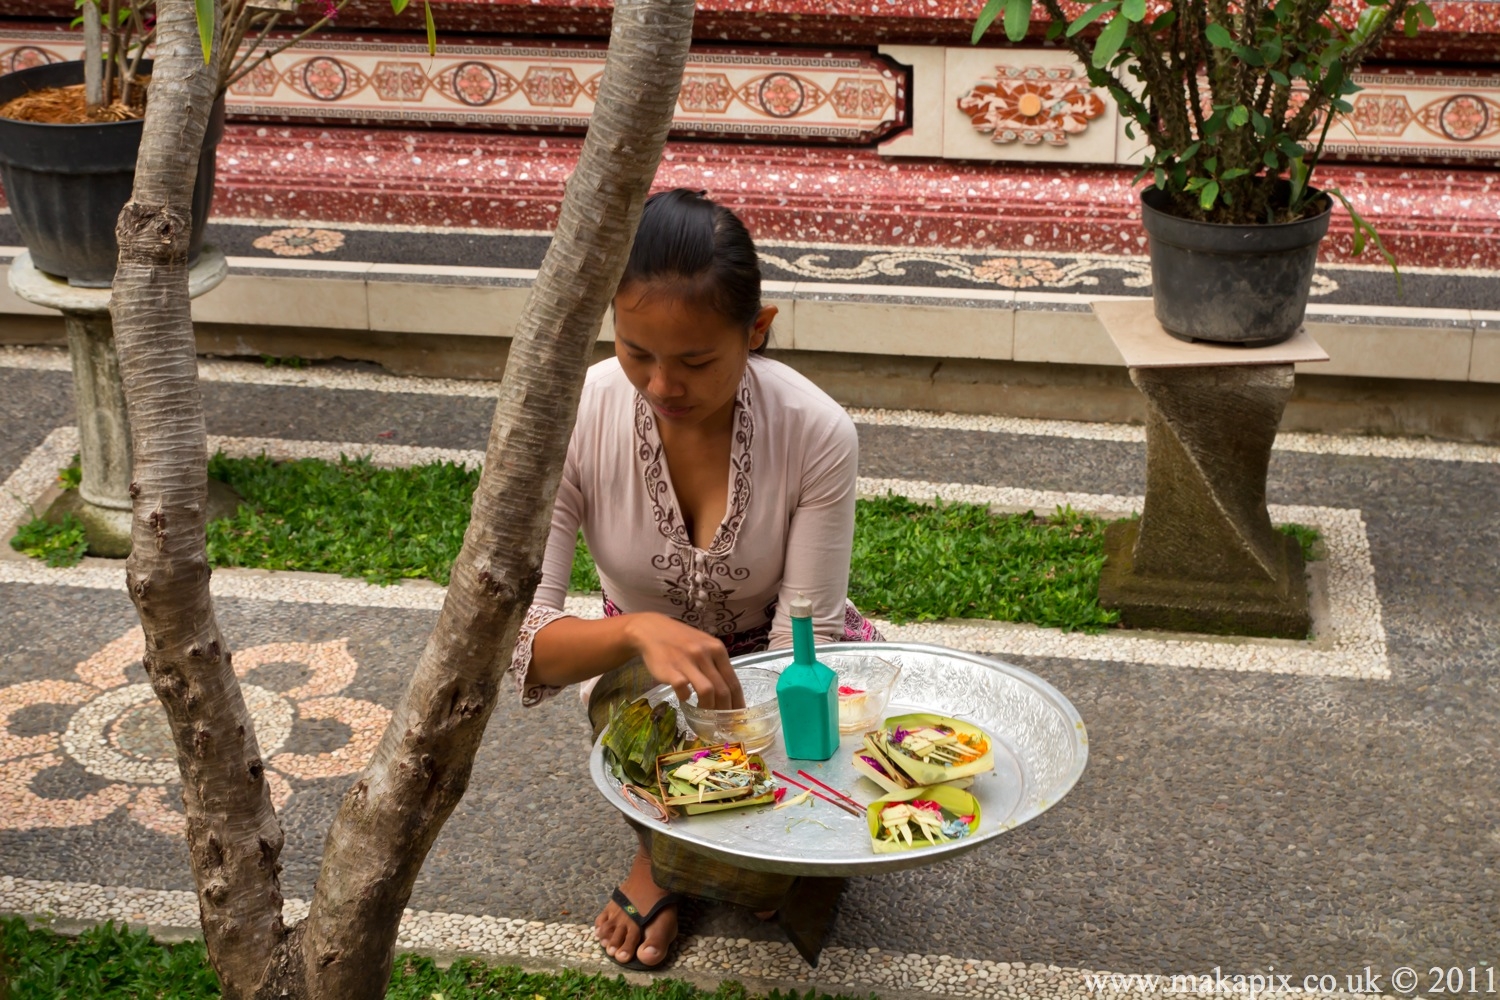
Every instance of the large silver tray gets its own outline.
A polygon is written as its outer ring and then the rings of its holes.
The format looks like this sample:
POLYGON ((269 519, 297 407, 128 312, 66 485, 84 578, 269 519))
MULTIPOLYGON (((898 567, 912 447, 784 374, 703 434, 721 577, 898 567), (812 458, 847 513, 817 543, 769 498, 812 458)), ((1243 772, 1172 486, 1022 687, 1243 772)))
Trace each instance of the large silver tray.
MULTIPOLYGON (((918 643, 844 643, 819 646, 819 652, 879 655, 903 667, 887 716, 925 710, 975 723, 994 738, 995 770, 977 777, 971 790, 981 804, 981 825, 976 834, 950 844, 881 856, 871 850, 866 822, 823 802, 774 812, 768 806, 679 818, 668 824, 637 808, 621 794, 620 783, 604 768, 601 745, 597 740, 589 759, 592 778, 607 800, 632 820, 716 858, 746 869, 793 874, 838 875, 874 874, 926 865, 974 850, 1047 810, 1072 788, 1087 763, 1087 736, 1083 722, 1071 703, 1047 682, 1020 667, 965 652, 918 643)), ((763 755, 771 768, 796 779, 798 767, 867 804, 883 791, 853 769, 848 760, 861 735, 843 736, 840 750, 830 761, 788 763, 779 740, 763 755)), ((792 660, 788 649, 735 657, 732 664, 780 670, 792 660)), ((665 686, 652 693, 653 700, 674 700, 665 686)))

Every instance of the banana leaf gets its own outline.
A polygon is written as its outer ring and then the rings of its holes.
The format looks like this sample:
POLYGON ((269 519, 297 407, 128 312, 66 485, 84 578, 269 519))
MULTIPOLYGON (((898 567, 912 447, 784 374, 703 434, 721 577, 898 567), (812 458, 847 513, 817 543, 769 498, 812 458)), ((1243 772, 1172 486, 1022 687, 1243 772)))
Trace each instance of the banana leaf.
POLYGON ((604 763, 619 781, 656 791, 655 763, 658 756, 676 749, 679 739, 675 708, 665 703, 652 707, 644 697, 619 707, 611 719, 602 740, 604 763))

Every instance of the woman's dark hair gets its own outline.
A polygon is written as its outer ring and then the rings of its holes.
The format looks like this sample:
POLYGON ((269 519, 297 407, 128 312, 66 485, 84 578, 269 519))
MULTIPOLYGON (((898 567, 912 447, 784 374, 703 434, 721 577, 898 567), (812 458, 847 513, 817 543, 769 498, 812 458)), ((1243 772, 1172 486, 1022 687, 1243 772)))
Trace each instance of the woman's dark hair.
POLYGON ((672 292, 707 306, 748 331, 762 308, 760 267, 754 243, 741 220, 730 210, 708 199, 705 192, 679 188, 651 196, 646 203, 620 286, 668 286, 672 292))

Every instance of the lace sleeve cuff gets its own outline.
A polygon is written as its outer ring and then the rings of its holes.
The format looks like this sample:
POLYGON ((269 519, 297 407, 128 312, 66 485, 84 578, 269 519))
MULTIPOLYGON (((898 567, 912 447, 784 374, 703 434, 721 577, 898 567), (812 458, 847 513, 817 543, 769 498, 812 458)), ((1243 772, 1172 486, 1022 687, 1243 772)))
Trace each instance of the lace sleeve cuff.
POLYGON ((558 693, 563 688, 556 686, 532 683, 528 677, 532 659, 535 635, 542 628, 561 618, 571 617, 561 610, 535 605, 530 608, 518 634, 514 649, 511 670, 523 707, 531 707, 558 693))

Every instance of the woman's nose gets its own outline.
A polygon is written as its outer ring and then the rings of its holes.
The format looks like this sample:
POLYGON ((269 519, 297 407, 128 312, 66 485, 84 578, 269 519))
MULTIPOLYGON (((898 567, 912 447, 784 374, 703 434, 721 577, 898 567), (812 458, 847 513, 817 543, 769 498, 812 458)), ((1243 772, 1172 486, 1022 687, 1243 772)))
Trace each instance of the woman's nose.
POLYGON ((669 399, 681 394, 680 384, 669 373, 664 366, 658 365, 654 367, 648 387, 652 395, 659 399, 669 399))

